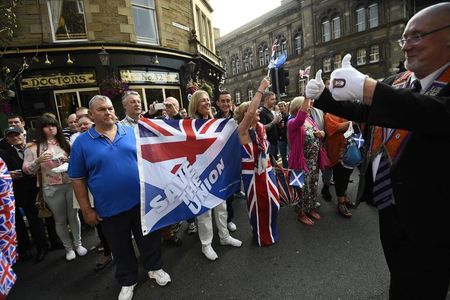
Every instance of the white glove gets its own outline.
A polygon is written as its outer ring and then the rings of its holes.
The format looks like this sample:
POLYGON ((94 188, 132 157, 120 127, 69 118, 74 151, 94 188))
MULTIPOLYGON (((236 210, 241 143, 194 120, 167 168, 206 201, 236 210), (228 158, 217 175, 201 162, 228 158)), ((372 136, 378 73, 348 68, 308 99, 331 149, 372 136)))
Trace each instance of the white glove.
POLYGON ((319 98, 323 91, 325 87, 325 85, 321 77, 322 71, 321 69, 317 71, 315 79, 313 79, 309 80, 308 84, 306 85, 305 92, 306 97, 311 99, 315 99, 319 98))
POLYGON ((363 100, 363 93, 365 78, 368 76, 361 73, 351 66, 351 54, 346 54, 342 61, 342 67, 335 70, 331 73, 330 84, 329 88, 332 95, 335 100, 350 100, 348 101, 363 100))

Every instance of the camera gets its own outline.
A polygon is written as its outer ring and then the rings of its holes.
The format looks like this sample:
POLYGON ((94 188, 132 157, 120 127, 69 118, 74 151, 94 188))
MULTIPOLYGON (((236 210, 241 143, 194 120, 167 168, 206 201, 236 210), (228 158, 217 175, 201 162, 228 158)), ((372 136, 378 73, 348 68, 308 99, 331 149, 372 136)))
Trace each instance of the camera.
POLYGON ((165 104, 163 103, 156 103, 155 106, 155 110, 161 110, 165 109, 165 104))

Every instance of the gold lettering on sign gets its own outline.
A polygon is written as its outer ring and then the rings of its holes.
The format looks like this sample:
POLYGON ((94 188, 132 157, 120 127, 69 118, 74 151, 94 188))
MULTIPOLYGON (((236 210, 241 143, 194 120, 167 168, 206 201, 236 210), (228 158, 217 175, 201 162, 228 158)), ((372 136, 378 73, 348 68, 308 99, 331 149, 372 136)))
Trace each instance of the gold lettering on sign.
POLYGON ((33 77, 28 78, 26 77, 22 78, 20 84, 22 90, 29 89, 57 87, 61 87, 77 85, 96 85, 97 83, 94 73, 84 73, 80 74, 73 74, 67 75, 59 74, 51 76, 33 77))
POLYGON ((143 83, 166 84, 179 84, 180 82, 179 78, 179 74, 175 72, 164 72, 152 71, 130 70, 120 70, 120 77, 124 82, 131 83, 143 83))

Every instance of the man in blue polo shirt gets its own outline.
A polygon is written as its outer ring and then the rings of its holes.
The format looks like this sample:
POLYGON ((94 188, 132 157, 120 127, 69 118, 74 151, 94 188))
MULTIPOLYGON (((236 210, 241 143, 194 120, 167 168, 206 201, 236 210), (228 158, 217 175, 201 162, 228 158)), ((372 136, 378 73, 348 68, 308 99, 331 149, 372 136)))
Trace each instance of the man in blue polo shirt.
POLYGON ((161 252, 161 240, 159 232, 154 232, 143 236, 141 228, 140 207, 140 189, 136 149, 136 138, 133 128, 115 123, 116 115, 109 97, 97 95, 92 98, 89 103, 89 114, 95 124, 92 128, 78 137, 73 145, 69 162, 69 175, 73 182, 74 191, 85 220, 87 224, 94 225, 100 222, 106 239, 109 244, 116 263, 116 278, 122 287, 118 300, 131 299, 133 295, 133 290, 138 278, 138 266, 132 243, 132 232, 138 247, 144 267, 148 270, 149 277, 162 286, 171 281, 170 276, 162 269, 161 252), (94 198, 95 209, 90 206, 88 195, 88 186, 94 198))

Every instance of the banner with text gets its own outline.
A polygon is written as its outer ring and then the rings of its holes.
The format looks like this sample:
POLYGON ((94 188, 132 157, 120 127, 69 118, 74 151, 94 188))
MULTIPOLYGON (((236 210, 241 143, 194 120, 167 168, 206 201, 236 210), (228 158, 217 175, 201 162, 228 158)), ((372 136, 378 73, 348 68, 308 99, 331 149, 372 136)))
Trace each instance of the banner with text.
POLYGON ((137 145, 138 153, 138 163, 141 187, 141 209, 142 229, 145 234, 167 226, 202 214, 206 211, 213 208, 225 200, 240 188, 241 163, 240 150, 235 121, 231 119, 187 120, 160 120, 141 118, 137 129, 138 133, 137 145))

